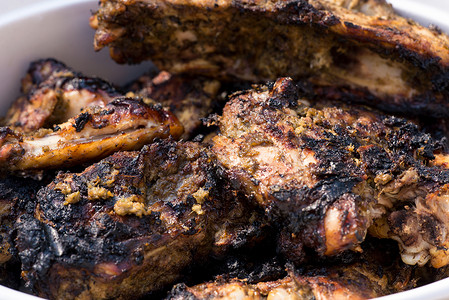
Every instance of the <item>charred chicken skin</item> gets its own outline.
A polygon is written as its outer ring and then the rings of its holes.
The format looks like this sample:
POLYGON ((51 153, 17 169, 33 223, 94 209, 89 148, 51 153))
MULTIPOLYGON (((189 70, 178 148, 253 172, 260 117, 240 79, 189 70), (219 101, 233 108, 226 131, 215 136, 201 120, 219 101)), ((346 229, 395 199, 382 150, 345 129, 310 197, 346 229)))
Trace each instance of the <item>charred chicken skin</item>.
POLYGON ((233 244, 226 241, 226 237, 239 234, 240 239, 250 239, 258 235, 263 223, 263 213, 258 217, 258 210, 241 199, 238 193, 232 190, 208 149, 198 143, 161 141, 145 147, 139 152, 119 152, 77 174, 67 173, 58 175, 54 181, 39 192, 35 218, 26 215, 18 221, 16 242, 27 283, 41 296, 57 299, 133 299, 173 283, 192 262, 205 261, 210 254, 221 255, 233 244))
MULTIPOLYGON (((44 185, 45 180, 39 181, 11 176, 4 178, 0 178, 0 268, 2 271, 5 264, 12 260, 16 260, 16 252, 14 248, 13 235, 14 226, 15 222, 19 216, 25 213, 33 213, 35 208, 37 191, 44 185)), ((5 280, 3 272, 0 272, 0 281, 5 280)), ((14 275, 8 274, 12 277, 14 275)))
POLYGON ((227 274, 220 275, 212 282, 203 283, 190 287, 183 283, 176 285, 168 295, 166 299, 283 299, 370 299, 406 290, 415 287, 416 268, 405 264, 401 261, 396 247, 391 243, 382 243, 378 240, 371 240, 364 244, 362 253, 353 253, 346 257, 331 261, 326 261, 309 265, 303 265, 299 268, 295 268, 291 265, 286 267, 288 275, 272 280, 262 280, 254 282, 245 277, 231 277, 227 274))
POLYGON ((254 284, 250 284, 243 280, 236 279, 224 280, 219 279, 214 282, 206 283, 191 287, 187 287, 181 284, 176 286, 171 293, 166 299, 178 300, 185 299, 247 299, 245 300, 267 299, 279 300, 288 299, 369 299, 390 294, 392 291, 391 287, 381 286, 383 280, 386 284, 388 279, 376 276, 375 270, 368 270, 361 265, 357 266, 352 266, 337 268, 327 270, 323 273, 302 275, 292 272, 286 277, 275 281, 261 282, 254 284))
POLYGON ((44 59, 31 63, 28 71, 22 82, 22 91, 24 95, 16 100, 11 106, 4 119, 2 125, 23 133, 29 133, 34 132, 42 128, 52 128, 52 126, 65 122, 71 118, 75 117, 84 109, 90 106, 103 106, 110 102, 115 98, 123 95, 116 90, 111 84, 99 78, 82 76, 84 75, 71 69, 61 62, 53 59, 44 59))
POLYGON ((54 59, 46 59, 33 62, 22 82, 22 92, 25 94, 13 103, 2 123, 5 127, 0 129, 0 161, 6 162, 1 168, 17 171, 64 167, 69 167, 79 163, 98 160, 116 151, 138 149, 156 137, 192 138, 202 124, 202 119, 208 116, 215 104, 213 100, 217 95, 220 85, 217 80, 173 75, 167 72, 153 73, 142 76, 124 88, 128 93, 119 90, 104 80, 93 77, 86 77, 54 59), (83 126, 91 124, 90 128, 83 126))
POLYGON ((98 161, 80 173, 61 173, 35 197, 36 189, 26 190, 21 200, 0 184, 1 223, 0 280, 3 265, 18 256, 26 286, 38 295, 54 299, 126 299, 140 297, 175 284, 192 264, 227 255, 229 249, 250 245, 265 237, 265 227, 274 226, 277 249, 290 263, 288 275, 254 282, 244 278, 228 278, 194 286, 177 285, 168 298, 342 298, 367 299, 415 287, 412 271, 428 264, 444 273, 449 267, 449 158, 441 149, 441 144, 411 121, 364 107, 332 102, 338 100, 369 104, 388 111, 431 117, 449 117, 449 38, 433 27, 428 29, 397 15, 384 0, 235 0, 183 0, 99 0, 100 7, 90 20, 96 31, 94 44, 96 51, 109 46, 112 58, 121 64, 151 60, 164 72, 144 76, 133 83, 127 96, 102 79, 88 78, 53 59, 34 62, 22 82, 23 96, 12 105, 0 128, 0 169, 13 173, 59 168, 98 161), (273 83, 233 94, 220 116, 209 117, 209 125, 218 124, 220 132, 205 144, 172 140, 193 138, 205 116, 210 113, 222 79, 231 82, 260 82, 288 75, 311 87, 315 98, 306 98, 290 78, 282 78, 273 83), (365 242, 367 234, 396 241, 402 261, 388 268, 371 258, 365 242), (310 256, 325 264, 317 268, 307 266, 310 256), (361 259, 348 264, 346 255, 360 255, 361 259))
POLYGON ((339 0, 279 0, 265 1, 243 0, 234 1, 192 0, 179 1, 165 0, 101 0, 99 9, 91 20, 91 26, 96 29, 94 46, 98 50, 108 46, 113 59, 121 63, 135 63, 145 60, 152 60, 160 69, 175 73, 201 74, 218 78, 245 80, 256 82, 274 80, 282 76, 289 76, 295 79, 306 79, 315 85, 316 91, 328 97, 367 103, 391 111, 424 115, 449 116, 447 75, 449 70, 449 38, 436 29, 428 29, 395 14, 390 5, 384 1, 372 0, 343 1, 339 0))
POLYGON ((207 117, 211 113, 216 101, 218 92, 220 87, 220 82, 216 80, 190 76, 186 75, 173 75, 166 71, 162 71, 156 74, 147 74, 142 76, 132 83, 128 88, 132 93, 127 94, 142 97, 145 103, 159 103, 165 108, 176 115, 183 126, 185 130, 182 138, 185 139, 191 138, 198 130, 202 124, 202 119, 207 117))
POLYGON ((183 127, 174 115, 157 106, 150 106, 145 104, 140 100, 129 98, 118 98, 103 107, 91 106, 77 116, 62 124, 55 126, 53 130, 47 129, 42 129, 32 134, 22 134, 6 127, 0 128, 0 168, 12 171, 34 170, 72 166, 81 163, 101 159, 119 150, 136 150, 157 138, 165 138, 170 137, 179 138, 183 132, 183 127))
POLYGON ((280 250, 292 261, 301 262, 306 248, 314 249, 318 254, 327 256, 337 254, 349 249, 358 250, 370 227, 380 236, 399 240, 403 260, 408 263, 422 265, 429 261, 435 268, 449 264, 447 249, 449 221, 446 204, 449 170, 440 162, 445 155, 434 156, 439 146, 429 135, 424 133, 413 123, 361 107, 352 107, 330 102, 309 102, 300 98, 296 87, 291 79, 281 78, 273 84, 233 95, 225 107, 222 116, 217 118, 221 134, 213 138, 213 151, 225 168, 236 186, 252 196, 280 226, 280 250))

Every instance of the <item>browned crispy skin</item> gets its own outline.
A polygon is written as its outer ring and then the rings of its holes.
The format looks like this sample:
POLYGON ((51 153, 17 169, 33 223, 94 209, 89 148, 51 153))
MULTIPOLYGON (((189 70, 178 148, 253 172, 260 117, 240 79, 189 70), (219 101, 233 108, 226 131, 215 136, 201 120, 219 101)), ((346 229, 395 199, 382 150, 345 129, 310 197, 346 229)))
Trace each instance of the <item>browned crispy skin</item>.
POLYGON ((7 126, 14 130, 26 133, 32 132, 42 128, 52 128, 52 126, 64 122, 73 117, 77 116, 83 108, 90 106, 103 106, 110 102, 115 98, 121 95, 112 85, 102 79, 84 76, 68 67, 63 63, 53 59, 43 59, 31 63, 28 71, 22 82, 22 91, 24 95, 20 97, 12 104, 5 117, 2 123, 3 126, 7 126))
POLYGON ((186 0, 182 1, 168 0, 101 0, 98 12, 91 18, 91 25, 96 29, 95 40, 95 50, 109 46, 112 58, 121 63, 134 63, 150 59, 161 69, 176 73, 188 73, 203 74, 220 78, 255 81, 274 80, 281 76, 290 76, 296 79, 305 78, 315 85, 316 91, 328 97, 366 103, 390 110, 424 115, 449 116, 448 94, 449 38, 437 30, 425 28, 410 20, 397 16, 385 1, 370 0, 348 1, 326 0, 237 0, 186 0))
POLYGON ((77 116, 62 124, 55 126, 53 130, 40 130, 31 134, 22 134, 5 127, 0 128, 0 155, 1 169, 16 171, 33 170, 68 167, 87 162, 98 160, 120 150, 136 150, 157 138, 165 138, 170 137, 179 138, 183 132, 183 128, 175 116, 157 106, 152 106, 145 104, 140 100, 129 98, 118 98, 102 107, 93 106, 89 107, 77 116))
POLYGON ((56 59, 48 58, 46 59, 42 59, 31 62, 27 71, 27 72, 21 81, 21 93, 27 94, 51 77, 55 77, 64 76, 71 77, 76 76, 80 74, 56 59))
MULTIPOLYGON (((35 202, 35 195, 39 186, 35 181, 27 179, 16 178, 10 175, 8 178, 1 178, 0 181, 0 233, 1 237, 0 242, 0 266, 11 259, 13 254, 11 250, 12 244, 10 237, 12 226, 19 215, 25 211, 28 206, 32 207, 35 202)), ((31 208, 31 214, 33 209, 31 208)))
POLYGON ((189 287, 181 284, 176 286, 166 298, 173 300, 190 299, 194 300, 201 299, 243 299, 247 300, 266 299, 295 299, 315 299, 311 290, 307 285, 300 285, 296 284, 295 280, 289 276, 275 281, 266 282, 262 282, 258 284, 249 284, 244 280, 235 279, 231 280, 218 280, 189 287))
POLYGON ((292 79, 282 78, 269 87, 261 87, 233 95, 218 120, 221 134, 213 138, 213 150, 237 186, 253 197, 281 227, 280 248, 289 259, 299 262, 304 258, 304 247, 314 249, 319 255, 334 255, 348 249, 357 250, 374 220, 381 220, 386 216, 395 220, 384 226, 378 236, 394 238, 399 241, 404 261, 410 264, 424 265, 429 259, 435 268, 449 264, 446 248, 448 241, 446 233, 449 219, 445 208, 449 170, 438 159, 448 158, 443 155, 433 156, 437 149, 430 135, 421 132, 416 125, 403 119, 363 108, 327 102, 309 102, 300 98, 292 79), (418 231, 409 231, 408 218, 395 218, 396 214, 404 208, 408 209, 416 220, 418 231), (416 238, 410 240, 410 233, 416 238))
POLYGON ((353 258, 346 258, 340 261, 315 263, 315 265, 302 265, 300 270, 287 266, 288 275, 277 280, 253 282, 241 277, 237 278, 230 278, 226 274, 219 276, 212 282, 204 283, 189 287, 184 284, 177 284, 165 299, 277 299, 369 299, 407 290, 416 286, 415 274, 416 268, 408 266, 401 262, 396 247, 392 247, 391 243, 383 243, 378 240, 374 243, 370 242, 364 245, 364 252, 353 258))
POLYGON ((351 268, 342 268, 337 271, 332 271, 325 275, 315 275, 304 276, 292 274, 282 279, 269 282, 262 282, 255 284, 249 284, 243 280, 236 279, 222 282, 218 280, 214 282, 202 284, 191 287, 177 286, 177 289, 165 299, 246 299, 274 299, 278 300, 287 299, 362 299, 369 299, 387 294, 375 283, 368 281, 373 278, 367 278, 365 270, 355 270, 351 268))
POLYGON ((25 214, 33 214, 37 203, 37 191, 51 181, 50 176, 45 176, 37 180, 26 178, 15 177, 10 175, 0 177, 0 284, 18 290, 23 283, 20 279, 21 270, 19 256, 14 242, 15 232, 15 224, 18 218, 25 214))
POLYGON ((165 108, 175 114, 183 125, 185 130, 182 138, 187 139, 191 138, 193 134, 197 132, 202 123, 201 119, 205 118, 211 113, 217 97, 220 86, 220 82, 216 80, 186 75, 174 75, 164 71, 154 74, 147 74, 142 76, 132 83, 128 88, 136 95, 142 97, 146 103, 159 103, 165 108))
POLYGON ((221 236, 240 232, 240 239, 250 239, 260 233, 256 230, 248 231, 248 227, 261 228, 263 221, 256 209, 241 201, 239 194, 232 190, 206 147, 196 143, 161 141, 145 147, 139 152, 119 152, 77 174, 61 174, 49 185, 39 192, 35 219, 27 216, 19 221, 17 243, 26 281, 39 295, 56 299, 135 299, 148 292, 159 289, 176 280, 185 268, 193 263, 200 264, 212 253, 223 253, 233 245, 223 242, 221 236))
POLYGON ((2 121, 2 125, 23 133, 31 133, 43 128, 51 128, 55 125, 65 122, 71 118, 76 117, 82 110, 90 106, 97 106, 102 107, 115 99, 124 95, 126 90, 128 97, 140 97, 148 104, 154 105, 159 104, 176 115, 185 128, 182 139, 188 139, 195 133, 202 124, 201 119, 207 117, 216 103, 214 102, 220 87, 220 82, 216 80, 189 76, 177 76, 164 71, 146 74, 137 79, 120 91, 111 84, 99 78, 85 76, 59 61, 52 59, 43 59, 32 62, 26 75, 22 80, 22 91, 24 95, 18 98, 11 106, 5 117, 2 121))

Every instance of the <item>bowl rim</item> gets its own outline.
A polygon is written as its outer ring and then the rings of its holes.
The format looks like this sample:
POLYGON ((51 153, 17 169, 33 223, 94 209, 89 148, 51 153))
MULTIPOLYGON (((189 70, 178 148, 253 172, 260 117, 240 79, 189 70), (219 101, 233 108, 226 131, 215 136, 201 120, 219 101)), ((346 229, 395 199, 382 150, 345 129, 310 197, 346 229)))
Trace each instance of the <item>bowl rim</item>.
POLYGON ((94 3, 98 1, 94 0, 66 0, 62 1, 52 0, 44 0, 42 1, 37 1, 32 4, 22 7, 18 6, 14 8, 10 9, 6 11, 0 12, 0 28, 9 24, 34 16, 38 15, 45 12, 48 12, 66 7, 83 3, 94 3))
MULTIPOLYGON (((386 0, 392 4, 397 12, 403 15, 409 16, 418 21, 424 25, 433 24, 434 20, 437 25, 442 27, 443 31, 449 34, 449 2, 446 3, 448 10, 442 10, 439 6, 442 2, 437 0, 422 2, 419 0, 386 0)), ((75 5, 98 2, 98 0, 43 0, 37 1, 25 7, 17 5, 16 8, 0 12, 0 28, 19 21, 45 13, 61 9, 65 9, 75 5)), ((438 281, 427 284, 423 286, 406 291, 377 298, 379 300, 395 300, 444 299, 449 299, 449 277, 438 281)), ((31 295, 24 292, 0 285, 0 300, 5 299, 44 299, 37 296, 31 295)))

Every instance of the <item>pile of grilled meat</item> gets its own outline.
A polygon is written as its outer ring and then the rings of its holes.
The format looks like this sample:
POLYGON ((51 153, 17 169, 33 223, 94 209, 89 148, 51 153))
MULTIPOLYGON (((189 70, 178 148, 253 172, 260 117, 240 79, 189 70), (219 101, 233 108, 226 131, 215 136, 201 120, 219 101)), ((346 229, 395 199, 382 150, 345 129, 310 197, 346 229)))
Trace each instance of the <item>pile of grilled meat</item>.
POLYGON ((99 78, 87 77, 53 58, 34 61, 22 81, 22 96, 13 102, 0 127, 0 283, 50 299, 134 299, 138 298, 195 299, 367 299, 407 290, 449 276, 449 161, 446 119, 449 115, 449 38, 436 28, 425 28, 396 14, 383 0, 188 0, 103 0, 89 22, 96 31, 94 48, 110 47, 111 57, 121 64, 152 60, 158 68, 119 88, 99 78))

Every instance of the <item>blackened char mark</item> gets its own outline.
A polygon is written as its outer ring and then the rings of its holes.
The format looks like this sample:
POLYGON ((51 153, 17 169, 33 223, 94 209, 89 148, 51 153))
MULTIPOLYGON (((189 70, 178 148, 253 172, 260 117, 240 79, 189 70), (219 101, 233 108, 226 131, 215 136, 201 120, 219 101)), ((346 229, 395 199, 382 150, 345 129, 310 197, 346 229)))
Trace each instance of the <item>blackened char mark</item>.
POLYGON ((63 63, 55 59, 51 58, 42 59, 31 62, 27 72, 30 76, 31 82, 34 86, 37 86, 48 79, 50 76, 55 74, 59 72, 67 71, 74 74, 75 77, 81 74, 75 72, 70 68, 63 63))
POLYGON ((16 216, 21 213, 27 213, 31 214, 34 210, 36 202, 36 195, 41 187, 47 183, 48 179, 49 178, 45 177, 40 181, 26 178, 15 177, 9 174, 6 178, 0 178, 0 200, 5 200, 11 203, 14 203, 13 207, 11 207, 12 212, 11 213, 12 217, 16 216))
POLYGON ((328 12, 316 8, 310 4, 305 0, 292 0, 278 3, 277 4, 279 12, 276 16, 276 18, 279 22, 287 24, 312 24, 317 25, 323 28, 323 29, 339 24, 340 22, 339 18, 332 14, 328 12))
MULTIPOLYGON (((68 206, 63 204, 66 196, 59 191, 54 190, 50 190, 47 188, 43 188, 38 192, 39 204, 40 208, 43 212, 44 216, 53 222, 59 223, 64 222, 69 222, 78 218, 81 216, 84 218, 86 217, 85 212, 81 210, 79 206, 68 206)), ((87 191, 87 186, 85 184, 81 184, 82 188, 87 191)))
POLYGON ((375 175, 381 173, 390 171, 393 167, 394 163, 388 153, 382 148, 376 145, 370 145, 368 146, 364 146, 357 149, 358 153, 359 153, 365 169, 371 174, 375 175))
POLYGON ((352 147, 356 150, 360 145, 359 141, 337 126, 333 126, 333 131, 338 134, 331 133, 327 131, 323 132, 325 139, 320 139, 310 138, 306 136, 301 137, 304 147, 312 150, 318 162, 311 172, 319 178, 326 178, 330 176, 340 176, 345 177, 348 173, 354 176, 362 176, 361 170, 355 166, 353 158, 351 159, 352 154, 349 152, 348 147, 352 147))
POLYGON ((271 193, 275 200, 275 205, 281 216, 288 216, 288 218, 279 218, 289 220, 287 225, 292 232, 298 232, 313 222, 319 221, 323 219, 328 208, 343 195, 351 192, 354 186, 362 180, 360 178, 348 177, 346 178, 335 178, 328 180, 322 180, 317 185, 312 188, 308 188, 289 190, 282 190, 271 193))
POLYGON ((76 76, 78 77, 70 77, 66 78, 61 82, 61 86, 62 86, 64 90, 82 90, 84 89, 94 93, 100 91, 104 92, 111 96, 119 96, 125 94, 110 83, 100 78, 94 77, 76 76))
POLYGON ((87 123, 91 120, 92 116, 87 112, 83 113, 82 113, 75 119, 75 123, 72 126, 75 128, 76 132, 81 132, 84 128, 87 123))
POLYGON ((188 286, 184 283, 181 283, 174 285, 168 296, 164 299, 177 300, 200 300, 200 298, 198 298, 192 293, 188 290, 188 286))
POLYGON ((395 117, 388 117, 383 120, 383 123, 393 129, 386 138, 388 148, 394 151, 406 161, 412 164, 413 158, 412 159, 413 153, 416 149, 418 155, 425 159, 430 160, 435 158, 434 154, 439 146, 439 143, 432 139, 431 135, 420 130, 416 124, 408 122, 404 119, 395 117))
POLYGON ((31 215, 25 214, 19 218, 16 226, 18 234, 17 235, 17 241, 16 245, 19 250, 19 255, 22 266, 22 271, 26 272, 33 270, 29 277, 30 280, 26 283, 27 287, 32 289, 37 278, 45 275, 51 263, 53 254, 45 249, 48 249, 48 243, 47 236, 44 229, 44 224, 40 222, 31 215))
POLYGON ((267 101, 270 107, 275 109, 279 109, 283 107, 297 107, 297 101, 299 97, 299 89, 293 82, 289 77, 287 80, 277 81, 270 89, 270 96, 267 101))
POLYGON ((416 170, 417 170, 420 177, 425 182, 433 184, 438 184, 443 185, 449 182, 449 170, 440 168, 441 167, 428 167, 420 165, 415 165, 416 170))

